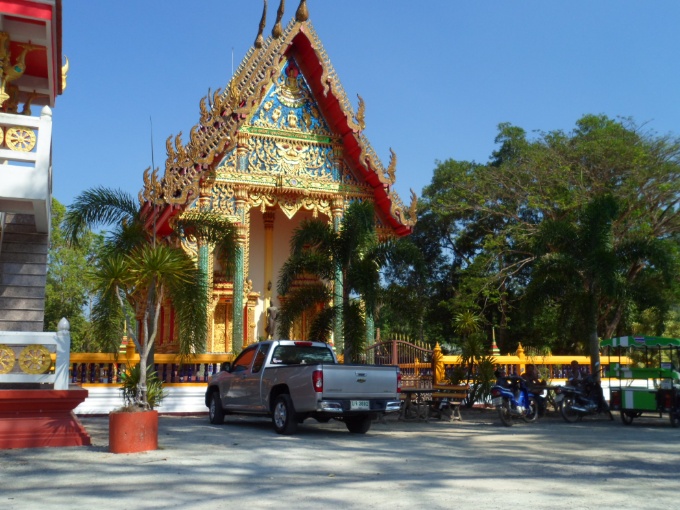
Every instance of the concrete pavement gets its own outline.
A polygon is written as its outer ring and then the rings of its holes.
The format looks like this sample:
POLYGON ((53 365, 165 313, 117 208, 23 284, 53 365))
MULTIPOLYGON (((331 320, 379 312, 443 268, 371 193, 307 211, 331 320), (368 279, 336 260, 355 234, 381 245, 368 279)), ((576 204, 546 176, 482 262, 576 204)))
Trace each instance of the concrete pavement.
POLYGON ((275 435, 268 419, 228 417, 225 426, 210 425, 206 416, 161 416, 159 450, 140 454, 118 455, 108 453, 108 418, 86 417, 81 419, 93 439, 92 447, 15 450, 0 451, 0 510, 80 508, 137 509, 175 508, 190 509, 237 506, 243 508, 355 508, 382 509, 445 508, 508 509, 520 507, 580 509, 646 509, 675 508, 680 494, 680 429, 672 429, 667 420, 644 419, 631 426, 598 418, 569 425, 553 414, 535 424, 519 424, 509 429, 501 426, 493 410, 462 410, 464 422, 399 422, 393 417, 374 425, 366 436, 349 434, 342 423, 318 424, 309 419, 294 436, 275 435))

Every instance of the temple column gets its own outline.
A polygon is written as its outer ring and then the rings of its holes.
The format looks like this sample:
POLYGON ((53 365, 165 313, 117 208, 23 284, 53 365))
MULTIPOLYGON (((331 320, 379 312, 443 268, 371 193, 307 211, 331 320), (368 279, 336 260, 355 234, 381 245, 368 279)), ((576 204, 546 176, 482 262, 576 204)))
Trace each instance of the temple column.
POLYGON ((366 310, 366 343, 365 341, 366 346, 372 346, 375 340, 375 326, 374 319, 372 311, 366 310))
MULTIPOLYGON (((336 353, 344 355, 344 325, 342 309, 343 303, 343 288, 342 269, 339 261, 336 261, 334 284, 334 290, 333 305, 335 309, 341 311, 335 315, 334 334, 334 344, 336 349, 336 353)), ((344 210, 344 201, 341 197, 334 199, 332 205, 333 227, 335 232, 340 232, 344 210)))
MULTIPOLYGON (((209 310, 211 301, 211 293, 212 295, 210 272, 210 248, 203 240, 197 239, 198 248, 198 265, 200 276, 200 284, 204 287, 206 302, 206 315, 205 319, 208 324, 208 336, 203 341, 203 346, 200 352, 206 352, 207 348, 208 338, 211 334, 213 328, 209 321, 212 321, 212 315, 209 310)), ((210 190, 205 187, 201 187, 198 203, 198 209, 202 212, 208 212, 210 209, 210 190)))
MULTIPOLYGON (((268 210, 263 214, 264 224, 264 280, 265 284, 264 299, 264 311, 266 315, 271 305, 272 307, 272 296, 275 290, 276 283, 273 281, 274 265, 273 258, 274 246, 273 237, 273 233, 275 214, 275 210, 268 210)), ((269 339, 270 335, 265 329, 266 320, 263 324, 262 336, 269 339)))
POLYGON ((245 205, 247 197, 247 190, 240 188, 235 191, 235 199, 236 213, 239 220, 237 225, 237 244, 235 258, 235 269, 233 285, 233 319, 232 342, 232 350, 236 355, 241 351, 244 345, 244 281, 245 255, 247 239, 247 231, 245 205))

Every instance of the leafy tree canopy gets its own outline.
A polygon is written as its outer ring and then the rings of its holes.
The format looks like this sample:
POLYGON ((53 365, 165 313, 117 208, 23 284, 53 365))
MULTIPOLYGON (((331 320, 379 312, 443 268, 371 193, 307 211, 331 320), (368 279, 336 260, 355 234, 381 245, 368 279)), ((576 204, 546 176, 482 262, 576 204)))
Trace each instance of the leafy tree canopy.
POLYGON ((628 119, 615 120, 601 115, 587 115, 578 120, 572 132, 557 131, 539 132, 531 137, 520 127, 501 123, 496 141, 498 146, 487 163, 448 160, 437 164, 431 183, 424 191, 414 238, 432 262, 427 277, 437 301, 428 305, 431 314, 453 335, 456 316, 469 310, 484 316, 489 338, 491 326, 499 327, 499 346, 506 351, 514 350, 520 340, 523 345, 550 346, 556 351, 573 352, 588 345, 589 328, 582 312, 589 295, 595 310, 597 334, 602 337, 630 331, 642 312, 654 308, 657 325, 662 326, 670 309, 678 302, 678 275, 680 218, 680 140, 669 135, 659 135, 628 119), (572 260, 571 273, 556 263, 572 260))

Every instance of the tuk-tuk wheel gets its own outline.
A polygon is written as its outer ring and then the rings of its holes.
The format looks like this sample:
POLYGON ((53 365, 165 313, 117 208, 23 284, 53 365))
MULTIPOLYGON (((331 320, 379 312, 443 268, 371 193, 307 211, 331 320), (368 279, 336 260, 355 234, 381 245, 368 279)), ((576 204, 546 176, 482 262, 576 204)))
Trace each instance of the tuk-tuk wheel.
POLYGON ((626 411, 622 410, 621 413, 621 418, 622 422, 626 425, 631 425, 635 416, 635 413, 631 411, 626 411))
POLYGON ((670 413, 670 422, 672 427, 676 428, 680 426, 680 409, 671 409, 670 413))

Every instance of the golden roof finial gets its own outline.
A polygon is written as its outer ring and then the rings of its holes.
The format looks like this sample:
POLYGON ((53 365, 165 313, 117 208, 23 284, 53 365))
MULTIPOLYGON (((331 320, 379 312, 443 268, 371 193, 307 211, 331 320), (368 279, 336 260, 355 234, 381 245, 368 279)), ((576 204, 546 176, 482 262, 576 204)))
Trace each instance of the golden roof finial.
POLYGON ((365 104, 363 98, 357 94, 358 100, 358 109, 355 118, 356 123, 359 125, 359 129, 363 131, 365 128, 365 104))
POLYGON ((417 204, 418 202, 416 194, 411 187, 410 191, 411 197, 411 202, 409 208, 409 219, 412 225, 415 225, 417 218, 417 204))
POLYGON ((262 48, 264 43, 263 32, 266 24, 267 4, 267 0, 264 0, 264 6, 262 15, 259 26, 258 34, 254 44, 255 48, 262 48))
POLYGON ((306 3, 306 0, 301 0, 297 10, 296 13, 296 21, 300 22, 304 22, 308 20, 309 16, 309 14, 306 3))
POLYGON ((281 0, 279 7, 277 11, 277 15, 275 24, 272 30, 272 36, 277 40, 283 33, 281 21, 283 17, 285 5, 285 0, 281 0))
POLYGON ((389 166, 387 170, 388 177, 391 183, 394 184, 396 177, 397 155, 396 154, 391 147, 390 150, 390 159, 389 166))
POLYGON ((65 62, 63 66, 62 67, 62 92, 66 89, 67 83, 67 75, 70 67, 70 63, 67 57, 65 56, 64 55, 65 62))

